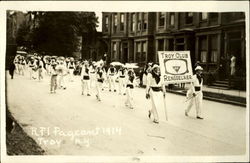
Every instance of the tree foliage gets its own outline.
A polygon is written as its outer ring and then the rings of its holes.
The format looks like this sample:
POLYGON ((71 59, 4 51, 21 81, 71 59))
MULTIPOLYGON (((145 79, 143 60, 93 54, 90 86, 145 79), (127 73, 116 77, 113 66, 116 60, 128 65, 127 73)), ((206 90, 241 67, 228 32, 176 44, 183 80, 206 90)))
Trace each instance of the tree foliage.
POLYGON ((84 36, 83 40, 88 40, 91 36, 95 34, 96 28, 98 22, 94 12, 33 12, 34 18, 34 27, 32 33, 32 41, 34 48, 39 51, 43 51, 55 55, 72 56, 72 53, 76 50, 79 45, 79 36, 84 36))

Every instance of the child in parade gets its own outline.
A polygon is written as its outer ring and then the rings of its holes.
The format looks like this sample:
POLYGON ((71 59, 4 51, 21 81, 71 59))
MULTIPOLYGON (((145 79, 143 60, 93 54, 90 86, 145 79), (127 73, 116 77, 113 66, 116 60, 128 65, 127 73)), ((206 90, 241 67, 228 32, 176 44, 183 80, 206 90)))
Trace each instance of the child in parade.
POLYGON ((82 67, 81 73, 82 89, 82 94, 83 96, 86 88, 87 91, 87 96, 90 96, 90 77, 89 66, 88 62, 85 62, 83 66, 82 67))
POLYGON ((159 108, 161 103, 165 101, 162 100, 165 100, 165 87, 161 79, 160 68, 156 63, 155 66, 154 64, 151 70, 151 73, 148 73, 147 78, 146 95, 147 100, 149 97, 151 100, 152 107, 149 111, 148 117, 151 118, 152 113, 154 117, 153 123, 159 123, 158 111, 157 111, 159 108))
POLYGON ((185 116, 188 116, 188 114, 194 104, 195 104, 196 112, 196 118, 199 119, 203 119, 202 114, 202 103, 203 95, 202 91, 203 81, 202 73, 203 69, 201 66, 197 66, 195 69, 196 74, 193 76, 193 80, 194 80, 191 84, 191 86, 189 90, 187 92, 187 98, 189 99, 189 103, 186 110, 185 111, 185 116))
POLYGON ((109 89, 110 93, 113 87, 114 92, 116 92, 115 81, 117 72, 114 66, 112 65, 110 65, 110 69, 109 67, 107 74, 109 85, 109 89))
POLYGON ((135 74, 133 70, 134 69, 129 69, 127 73, 126 82, 126 91, 127 97, 125 103, 125 105, 131 109, 135 108, 134 107, 133 100, 133 92, 135 85, 135 74))
POLYGON ((125 95, 125 79, 126 73, 127 73, 125 68, 123 64, 119 70, 118 71, 119 88, 119 95, 123 95, 121 94, 125 95))

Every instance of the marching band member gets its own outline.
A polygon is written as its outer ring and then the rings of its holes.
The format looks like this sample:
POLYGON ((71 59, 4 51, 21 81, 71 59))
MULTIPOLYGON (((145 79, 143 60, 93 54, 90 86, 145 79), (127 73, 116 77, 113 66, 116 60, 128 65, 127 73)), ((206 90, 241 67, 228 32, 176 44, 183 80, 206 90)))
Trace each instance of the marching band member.
POLYGON ((81 73, 82 87, 82 95, 84 95, 85 87, 87 90, 87 96, 90 96, 90 77, 89 66, 87 61, 85 61, 84 66, 83 64, 81 73))
POLYGON ((73 81, 73 74, 75 69, 75 65, 73 59, 71 59, 68 64, 69 74, 69 78, 72 83, 73 81))
POLYGON ((126 82, 126 90, 127 98, 125 104, 127 106, 131 109, 135 108, 134 107, 133 102, 133 92, 135 85, 135 74, 133 70, 134 69, 129 69, 127 73, 126 82))
POLYGON ((53 59, 53 62, 51 64, 51 71, 50 69, 51 78, 50 87, 51 85, 50 89, 50 93, 56 93, 57 85, 57 75, 58 77, 57 69, 57 65, 55 61, 53 59))
POLYGON ((189 99, 189 103, 186 110, 185 111, 185 116, 188 116, 188 114, 192 107, 195 102, 196 112, 196 118, 199 119, 203 119, 202 114, 202 103, 203 95, 202 91, 203 79, 201 73, 202 75, 203 68, 201 66, 197 66, 195 69, 196 74, 193 76, 193 80, 194 80, 191 84, 191 86, 189 90, 187 92, 187 98, 189 99))
POLYGON ((96 78, 95 62, 91 62, 90 67, 89 65, 90 77, 90 87, 93 87, 93 84, 95 84, 96 78))
POLYGON ((109 85, 109 89, 110 93, 113 87, 114 91, 115 92, 116 92, 115 81, 116 77, 115 77, 117 72, 116 71, 115 67, 112 65, 110 65, 110 68, 109 68, 107 73, 109 85))
POLYGON ((125 70, 124 65, 122 65, 120 69, 118 71, 119 87, 119 92, 120 96, 121 94, 125 95, 125 91, 124 93, 125 89, 125 82, 126 68, 125 70))
POLYGON ((95 82, 96 84, 97 95, 96 96, 98 101, 101 101, 101 97, 100 93, 101 95, 101 90, 103 85, 104 77, 105 75, 102 67, 100 65, 97 67, 96 76, 97 82, 95 82))
POLYGON ((161 101, 162 102, 163 102, 165 95, 165 87, 161 79, 160 75, 160 67, 156 64, 152 67, 151 72, 152 73, 148 73, 147 78, 146 95, 146 99, 151 98, 152 107, 150 111, 149 109, 149 115, 148 113, 149 118, 151 118, 151 114, 153 114, 154 118, 153 122, 155 123, 159 123, 158 113, 157 110, 159 109, 161 101))

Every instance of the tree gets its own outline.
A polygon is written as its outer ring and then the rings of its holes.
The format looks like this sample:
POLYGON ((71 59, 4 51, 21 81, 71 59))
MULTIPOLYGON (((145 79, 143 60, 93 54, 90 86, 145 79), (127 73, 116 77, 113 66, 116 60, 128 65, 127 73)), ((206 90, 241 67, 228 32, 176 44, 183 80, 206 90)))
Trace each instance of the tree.
POLYGON ((23 22, 20 26, 17 32, 16 42, 18 46, 21 46, 30 47, 31 41, 30 34, 31 36, 30 27, 26 22, 23 22))
MULTIPOLYGON (((36 12, 35 15, 36 22, 38 22, 38 26, 33 28, 33 42, 34 48, 40 51, 48 52, 54 54, 52 55, 72 56, 73 52, 79 47, 79 36, 83 36, 91 40, 91 36, 92 36, 96 33, 97 19, 94 12, 36 12)), ((85 42, 88 44, 88 41, 85 42)))

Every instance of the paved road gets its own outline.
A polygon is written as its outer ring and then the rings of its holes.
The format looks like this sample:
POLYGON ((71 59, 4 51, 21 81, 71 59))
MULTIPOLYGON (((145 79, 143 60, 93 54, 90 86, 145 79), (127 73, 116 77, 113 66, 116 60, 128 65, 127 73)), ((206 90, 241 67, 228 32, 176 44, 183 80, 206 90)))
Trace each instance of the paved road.
POLYGON ((121 96, 116 93, 105 90, 103 93, 103 101, 97 102, 93 91, 91 97, 81 96, 81 87, 80 80, 77 76, 74 82, 67 82, 67 90, 58 90, 56 94, 49 94, 49 78, 47 77, 41 82, 33 80, 29 80, 27 76, 18 76, 12 81, 8 75, 7 82, 7 100, 8 106, 13 115, 19 122, 27 133, 45 150, 47 154, 58 155, 86 155, 91 156, 110 155, 129 156, 133 155, 142 156, 180 155, 185 156, 197 155, 206 156, 216 155, 220 156, 233 155, 241 155, 245 153, 246 136, 246 108, 204 100, 204 120, 199 120, 195 119, 195 113, 193 108, 189 118, 184 116, 185 102, 185 97, 172 94, 166 94, 166 101, 168 108, 169 121, 164 120, 164 110, 159 110, 160 118, 160 124, 155 124, 147 118, 147 114, 150 103, 145 97, 145 89, 136 88, 134 93, 135 109, 131 110, 124 106, 125 96, 121 96))

